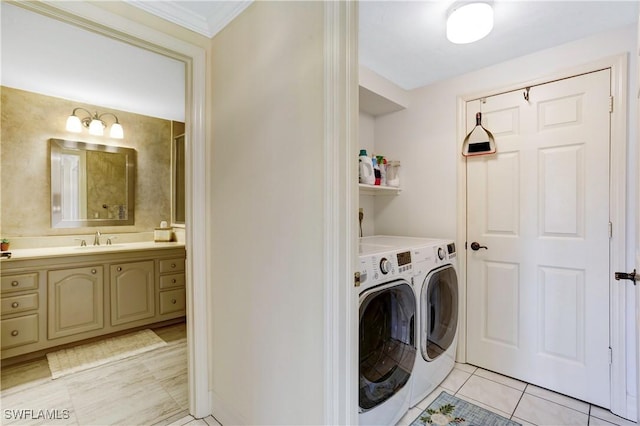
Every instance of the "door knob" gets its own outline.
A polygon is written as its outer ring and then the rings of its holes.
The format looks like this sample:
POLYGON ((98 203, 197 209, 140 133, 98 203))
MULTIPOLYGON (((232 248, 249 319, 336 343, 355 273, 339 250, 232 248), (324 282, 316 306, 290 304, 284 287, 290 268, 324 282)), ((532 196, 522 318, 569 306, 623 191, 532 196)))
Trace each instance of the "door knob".
POLYGON ((488 249, 488 247, 487 246, 483 246, 481 245, 477 242, 472 242, 470 247, 471 247, 472 250, 477 251, 480 249, 488 249))
POLYGON ((614 276, 616 280, 622 280, 620 279, 627 280, 631 280, 635 286, 636 284, 636 270, 634 269, 631 273, 615 272, 614 276))

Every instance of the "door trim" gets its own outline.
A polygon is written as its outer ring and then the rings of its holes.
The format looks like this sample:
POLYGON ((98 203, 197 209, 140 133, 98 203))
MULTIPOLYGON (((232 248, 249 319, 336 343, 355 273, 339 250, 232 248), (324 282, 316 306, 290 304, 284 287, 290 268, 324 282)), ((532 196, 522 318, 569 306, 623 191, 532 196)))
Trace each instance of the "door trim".
POLYGON ((358 300, 354 285, 354 274, 358 269, 357 211, 358 205, 357 168, 358 138, 358 2, 324 2, 324 162, 324 283, 324 424, 358 424, 358 300))
MULTIPOLYGON (((614 98, 613 112, 611 113, 610 190, 610 208, 609 215, 613 224, 610 254, 610 276, 609 280, 610 308, 610 345, 612 349, 612 361, 610 369, 611 403, 611 411, 623 417, 627 417, 626 338, 626 298, 624 288, 615 284, 612 271, 625 270, 626 260, 626 232, 627 122, 627 68, 628 56, 627 53, 608 57, 557 73, 520 84, 507 86, 499 89, 477 93, 462 95, 457 98, 457 134, 456 141, 462 141, 466 133, 466 115, 465 106, 468 101, 516 90, 578 75, 605 69, 611 69, 611 94, 614 98)), ((457 231, 456 242, 459 247, 464 247, 467 233, 466 170, 466 159, 460 154, 457 165, 457 231)), ((457 357, 459 362, 466 362, 466 305, 467 267, 466 256, 458 256, 459 293, 460 301, 459 324, 459 335, 457 357)))

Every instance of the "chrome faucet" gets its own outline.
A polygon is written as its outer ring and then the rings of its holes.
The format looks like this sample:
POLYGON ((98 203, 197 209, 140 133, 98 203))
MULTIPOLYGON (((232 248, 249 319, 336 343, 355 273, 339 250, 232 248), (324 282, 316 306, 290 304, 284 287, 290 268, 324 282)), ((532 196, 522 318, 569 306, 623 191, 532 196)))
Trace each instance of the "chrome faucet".
POLYGON ((99 246, 100 244, 100 239, 101 233, 98 231, 97 230, 94 237, 94 241, 93 245, 95 246, 99 246))

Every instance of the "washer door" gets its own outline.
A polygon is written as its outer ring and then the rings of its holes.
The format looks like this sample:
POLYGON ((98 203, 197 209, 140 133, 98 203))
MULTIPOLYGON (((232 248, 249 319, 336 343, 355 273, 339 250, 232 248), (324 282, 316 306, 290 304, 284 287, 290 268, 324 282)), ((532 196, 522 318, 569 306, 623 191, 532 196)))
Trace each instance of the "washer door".
POLYGON ((447 350, 453 342, 456 334, 458 318, 458 286, 457 275, 453 266, 449 265, 432 271, 424 281, 421 292, 421 336, 420 343, 422 356, 427 362, 435 359, 447 350))
POLYGON ((407 281, 398 280, 363 292, 360 297, 359 322, 359 403, 361 411, 366 411, 375 407, 390 398, 406 384, 411 374, 416 357, 415 332, 416 300, 412 287, 407 281))

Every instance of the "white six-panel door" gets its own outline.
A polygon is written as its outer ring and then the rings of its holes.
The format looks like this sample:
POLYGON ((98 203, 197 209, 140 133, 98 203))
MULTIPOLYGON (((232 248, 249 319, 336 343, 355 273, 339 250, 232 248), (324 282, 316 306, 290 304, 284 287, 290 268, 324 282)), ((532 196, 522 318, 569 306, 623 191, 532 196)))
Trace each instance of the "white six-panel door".
POLYGON ((610 73, 608 69, 530 88, 528 102, 521 90, 467 103, 467 132, 474 128, 476 112, 482 111, 484 126, 495 134, 498 153, 491 156, 470 157, 467 161, 467 323, 468 331, 467 362, 605 407, 610 406, 609 299, 609 211, 610 73), (470 248, 471 241, 487 247, 475 251, 470 248))

